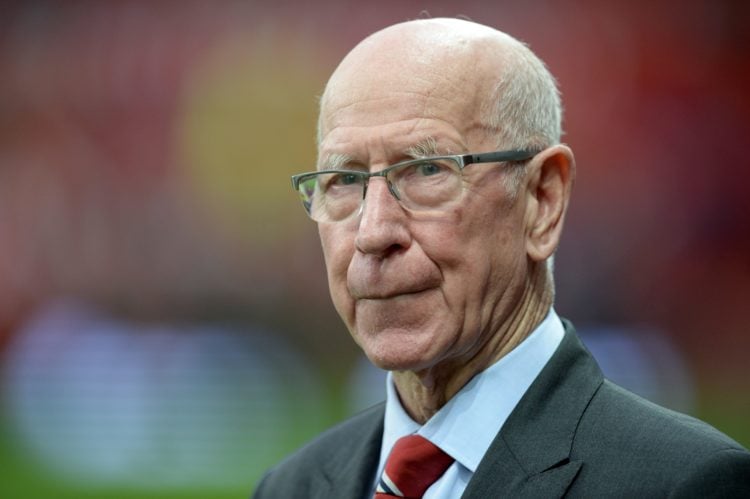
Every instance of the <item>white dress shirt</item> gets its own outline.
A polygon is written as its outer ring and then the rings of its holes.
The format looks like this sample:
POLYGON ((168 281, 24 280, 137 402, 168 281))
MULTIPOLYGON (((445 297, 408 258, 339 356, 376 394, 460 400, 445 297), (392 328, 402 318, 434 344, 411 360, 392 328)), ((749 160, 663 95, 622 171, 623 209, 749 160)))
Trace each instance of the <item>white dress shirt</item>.
POLYGON ((412 420, 402 407, 389 372, 387 379, 387 393, 383 435, 378 469, 375 484, 383 470, 388 455, 397 439, 416 432, 426 438, 455 459, 444 475, 425 492, 424 499, 460 498, 490 445, 519 401, 554 353, 563 338, 564 330, 562 323, 552 307, 543 322, 519 345, 494 364, 474 377, 444 406, 422 426, 412 420))

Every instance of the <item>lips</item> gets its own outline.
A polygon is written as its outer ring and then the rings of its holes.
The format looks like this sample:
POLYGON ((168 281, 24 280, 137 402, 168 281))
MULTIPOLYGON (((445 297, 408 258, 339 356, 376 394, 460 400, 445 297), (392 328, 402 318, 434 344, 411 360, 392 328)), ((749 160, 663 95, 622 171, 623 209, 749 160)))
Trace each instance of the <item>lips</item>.
POLYGON ((367 292, 363 294, 356 295, 352 294, 353 298, 360 300, 386 300, 400 297, 417 295, 434 288, 423 288, 425 289, 411 290, 399 290, 387 292, 367 292))
POLYGON ((429 266, 405 265, 399 265, 407 262, 379 261, 372 259, 360 259, 354 258, 350 264, 347 275, 347 283, 350 296, 356 300, 383 300, 402 296, 418 294, 439 287, 440 283, 440 275, 436 268, 429 268, 429 266))

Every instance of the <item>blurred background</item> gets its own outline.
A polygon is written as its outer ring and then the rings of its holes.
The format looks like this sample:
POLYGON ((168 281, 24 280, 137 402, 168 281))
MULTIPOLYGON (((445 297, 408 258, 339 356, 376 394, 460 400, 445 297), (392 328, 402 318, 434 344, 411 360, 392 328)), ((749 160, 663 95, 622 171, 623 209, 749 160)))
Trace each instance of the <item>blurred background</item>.
POLYGON ((577 153, 578 178, 564 239, 556 261, 558 313, 573 320, 609 376, 652 399, 702 418, 750 446, 750 336, 747 318, 750 289, 750 176, 745 148, 750 132, 750 5, 746 2, 493 1, 325 1, 317 2, 0 1, 0 497, 197 498, 247 497, 263 470, 322 429, 382 397, 384 374, 366 366, 331 306, 315 226, 305 216, 291 188, 288 176, 314 168, 316 99, 337 62, 364 36, 391 23, 426 16, 464 16, 501 29, 527 42, 558 77, 566 108, 565 139, 577 153))

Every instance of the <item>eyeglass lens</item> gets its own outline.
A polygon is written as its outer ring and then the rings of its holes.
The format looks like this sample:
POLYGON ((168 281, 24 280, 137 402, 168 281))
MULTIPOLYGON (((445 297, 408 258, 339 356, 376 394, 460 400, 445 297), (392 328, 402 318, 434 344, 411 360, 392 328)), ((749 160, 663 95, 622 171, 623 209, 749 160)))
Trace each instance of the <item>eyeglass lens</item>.
POLYGON ((363 199, 368 179, 373 176, 384 176, 391 186, 391 190, 404 207, 411 210, 425 210, 438 209, 456 198, 461 193, 461 170, 458 162, 451 158, 441 158, 422 161, 411 161, 388 168, 382 173, 371 174, 357 171, 318 172, 300 181, 299 190, 304 206, 312 218, 317 221, 340 221, 358 211, 363 199))

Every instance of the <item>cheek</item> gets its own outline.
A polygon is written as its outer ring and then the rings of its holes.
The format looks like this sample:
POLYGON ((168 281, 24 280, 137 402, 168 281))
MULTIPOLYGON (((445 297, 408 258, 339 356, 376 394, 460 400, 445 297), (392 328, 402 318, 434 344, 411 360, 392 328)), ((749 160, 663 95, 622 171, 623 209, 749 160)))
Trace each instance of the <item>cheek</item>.
POLYGON ((327 272, 330 294, 336 310, 345 322, 350 325, 353 308, 353 303, 347 289, 347 271, 354 252, 354 237, 349 235, 342 227, 319 224, 319 231, 327 272))
POLYGON ((503 225, 502 217, 484 210, 465 210, 457 209, 452 212, 441 221, 429 227, 417 237, 426 254, 437 263, 443 271, 452 272, 459 272, 465 280, 472 280, 503 251, 506 235, 503 225))
POLYGON ((476 313, 497 301, 510 280, 524 262, 525 254, 523 243, 523 228, 514 213, 501 210, 496 206, 486 203, 470 213, 456 211, 451 218, 453 223, 445 223, 440 231, 432 231, 440 237, 422 238, 426 253, 441 267, 445 281, 445 290, 449 301, 454 305, 465 309, 468 314, 476 313))

